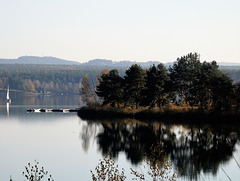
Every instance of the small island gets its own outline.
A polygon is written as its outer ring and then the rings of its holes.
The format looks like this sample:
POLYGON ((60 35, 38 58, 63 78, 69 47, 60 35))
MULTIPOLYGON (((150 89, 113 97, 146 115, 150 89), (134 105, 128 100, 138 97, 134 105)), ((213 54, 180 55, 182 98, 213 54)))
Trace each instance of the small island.
POLYGON ((167 68, 162 64, 154 65, 147 69, 143 69, 140 65, 135 64, 125 71, 125 75, 120 76, 117 69, 108 70, 104 70, 99 78, 99 81, 93 94, 91 91, 90 84, 87 76, 83 77, 81 90, 82 100, 88 105, 79 110, 78 115, 84 119, 98 119, 131 118, 149 120, 167 120, 171 121, 178 120, 185 120, 183 121, 195 120, 203 122, 216 121, 229 121, 238 122, 240 115, 239 111, 240 105, 240 92, 239 83, 234 82, 230 77, 222 72, 215 61, 200 63, 200 55, 196 53, 189 53, 188 55, 180 57, 173 65, 167 68))

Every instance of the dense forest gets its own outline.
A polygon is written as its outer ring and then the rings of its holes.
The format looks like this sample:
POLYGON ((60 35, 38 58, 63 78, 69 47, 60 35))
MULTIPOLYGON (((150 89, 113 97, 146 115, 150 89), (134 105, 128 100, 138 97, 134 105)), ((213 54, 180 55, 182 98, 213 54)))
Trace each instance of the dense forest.
MULTIPOLYGON (((9 84, 11 91, 16 90, 28 92, 33 92, 46 94, 47 93, 59 93, 78 94, 80 89, 81 85, 82 78, 86 75, 88 75, 90 82, 90 87, 94 87, 96 84, 99 76, 104 68, 100 66, 95 66, 61 65, 25 65, 15 64, 11 65, 7 64, 2 64, 0 67, 0 89, 6 89, 9 84)), ((120 72, 125 72, 120 69, 119 68, 120 72)))
POLYGON ((114 69, 102 74, 99 80, 99 84, 97 87, 96 93, 102 100, 102 105, 110 105, 113 107, 121 107, 133 106, 137 109, 141 106, 153 108, 157 107, 161 109, 170 103, 176 103, 173 105, 187 105, 193 109, 210 110, 215 110, 217 111, 222 110, 239 109, 240 91, 239 84, 235 82, 224 72, 220 71, 219 67, 215 61, 200 63, 200 55, 196 53, 191 53, 178 59, 168 70, 163 64, 153 65, 148 69, 144 69, 140 66, 136 64, 132 65, 129 69, 127 69, 123 77, 118 74, 118 70, 114 69))

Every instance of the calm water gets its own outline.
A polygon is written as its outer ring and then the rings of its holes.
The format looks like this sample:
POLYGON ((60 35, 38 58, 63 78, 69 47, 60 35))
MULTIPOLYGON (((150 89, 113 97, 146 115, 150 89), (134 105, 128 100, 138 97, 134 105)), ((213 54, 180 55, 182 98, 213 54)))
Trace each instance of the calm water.
POLYGON ((170 125, 165 123, 153 122, 148 124, 134 120, 121 120, 113 122, 109 121, 85 121, 80 119, 76 113, 27 113, 26 108, 76 108, 79 104, 79 96, 66 96, 52 97, 12 95, 12 103, 9 105, 5 104, 5 95, 0 95, 0 180, 8 180, 11 174, 14 181, 19 181, 24 180, 22 173, 28 162, 34 163, 34 160, 38 160, 42 166, 51 173, 56 181, 73 181, 80 180, 82 181, 91 180, 90 168, 93 170, 97 164, 99 159, 106 155, 111 154, 118 163, 120 167, 124 167, 129 181, 132 177, 129 172, 130 167, 144 170, 142 163, 145 153, 148 152, 150 146, 158 141, 165 147, 165 151, 173 163, 175 168, 183 168, 184 176, 179 180, 229 180, 228 177, 232 180, 239 180, 240 176, 240 130, 239 126, 221 125, 170 125))

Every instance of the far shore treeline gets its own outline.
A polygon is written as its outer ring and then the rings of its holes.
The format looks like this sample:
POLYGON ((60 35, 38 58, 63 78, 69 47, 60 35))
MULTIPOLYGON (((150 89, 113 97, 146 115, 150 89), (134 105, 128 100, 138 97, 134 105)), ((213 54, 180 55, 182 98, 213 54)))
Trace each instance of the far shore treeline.
MULTIPOLYGON (((170 110, 179 107, 184 107, 193 110, 220 111, 239 110, 240 104, 240 89, 238 84, 234 83, 231 78, 220 70, 219 67, 215 61, 200 63, 200 55, 196 53, 191 53, 178 59, 168 70, 163 64, 153 65, 147 69, 143 69, 140 65, 134 64, 128 69, 126 71, 124 76, 120 76, 117 69, 105 70, 100 77, 95 92, 100 99, 98 102, 103 107, 109 106, 115 108, 125 108, 129 107, 137 109, 141 107, 148 108, 157 108, 160 110, 166 109, 170 110)), ((87 76, 82 88, 82 94, 84 101, 90 105, 94 102, 93 99, 89 93, 90 89, 88 83, 87 76)))
MULTIPOLYGON (((99 60, 95 60, 83 65, 74 65, 40 64, 36 64, 36 60, 33 64, 0 64, 0 93, 4 94, 9 84, 10 91, 35 93, 38 94, 79 94, 79 90, 82 86, 82 82, 86 74, 90 82, 91 89, 95 88, 98 82, 98 79, 100 76, 103 69, 117 69, 118 73, 120 77, 124 77, 126 71, 130 66, 130 62, 126 61, 119 63, 119 67, 110 61, 99 60)), ((225 66, 220 67, 219 69, 228 75, 233 79, 235 85, 240 81, 240 66, 225 66)), ((154 63, 157 68, 159 62, 147 62, 142 64, 138 63, 134 63, 140 65, 141 65, 145 72, 154 63)), ((164 64, 167 69, 169 66, 173 66, 173 63, 164 64)), ((168 70, 167 70, 169 75, 169 68, 168 70)))
POLYGON ((28 64, 24 65, 16 64, 11 65, 9 64, 0 64, 0 90, 6 90, 9 84, 10 91, 15 91, 28 92, 42 94, 79 94, 79 90, 81 86, 81 81, 86 73, 91 81, 91 88, 97 83, 97 78, 100 74, 103 67, 89 66, 67 65, 38 65, 28 64))

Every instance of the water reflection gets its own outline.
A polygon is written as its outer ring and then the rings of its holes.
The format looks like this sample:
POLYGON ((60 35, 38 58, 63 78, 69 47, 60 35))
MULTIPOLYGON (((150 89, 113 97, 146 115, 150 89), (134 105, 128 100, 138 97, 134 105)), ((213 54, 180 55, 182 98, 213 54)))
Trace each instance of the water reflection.
POLYGON ((88 141, 92 136, 97 138, 98 148, 104 155, 111 155, 116 158, 120 152, 124 152, 133 165, 141 162, 144 158, 145 152, 147 154, 151 145, 160 142, 177 169, 183 169, 183 173, 188 179, 193 180, 198 179, 201 172, 206 174, 210 173, 214 175, 221 169, 221 165, 226 164, 232 158, 236 143, 240 140, 239 136, 240 130, 239 126, 213 125, 180 125, 155 122, 147 123, 134 120, 122 120, 118 121, 96 121, 98 122, 88 121, 87 123, 89 127, 83 127, 82 133, 83 147, 88 149, 88 141), (97 133, 93 126, 97 124, 101 125, 102 130, 97 133))
POLYGON ((9 118, 9 102, 6 102, 7 117, 9 118))
POLYGON ((82 121, 78 122, 83 125, 81 125, 82 131, 80 133, 79 137, 82 141, 82 147, 85 152, 87 152, 89 148, 90 144, 90 141, 94 142, 97 135, 98 129, 100 127, 96 125, 98 124, 90 124, 92 123, 85 124, 85 122, 80 122, 82 121))
MULTIPOLYGON (((76 109, 79 105, 79 97, 78 95, 64 96, 49 96, 39 95, 33 96, 35 95, 29 95, 18 93, 19 94, 15 93, 11 94, 11 104, 5 102, 5 97, 4 97, 0 95, 0 114, 2 119, 3 117, 10 118, 15 118, 22 119, 23 115, 25 118, 26 111, 27 109, 40 108, 56 108, 63 109, 63 108, 67 109, 71 108, 76 109)), ((33 120, 34 118, 40 116, 35 114, 33 120)))
MULTIPOLYGON (((61 96, 57 96, 51 95, 53 96, 47 95, 35 95, 20 93, 12 93, 11 96, 11 105, 16 106, 53 106, 74 105, 77 107, 78 107, 80 103, 80 99, 79 95, 72 95, 66 96, 68 95, 61 96)), ((0 95, 0 105, 5 105, 5 97, 2 95, 0 95)))
MULTIPOLYGON (((176 139, 164 140, 165 144, 168 145, 167 150, 170 155, 170 157, 174 162, 177 167, 184 167, 184 174, 188 176, 192 179, 196 179, 201 171, 204 173, 211 173, 215 176, 219 169, 221 164, 228 162, 233 155, 235 145, 239 139, 237 130, 221 127, 214 127, 207 125, 209 126, 185 126, 186 135, 181 133, 180 139, 176 139)), ((174 132, 173 136, 177 135, 174 132)))

